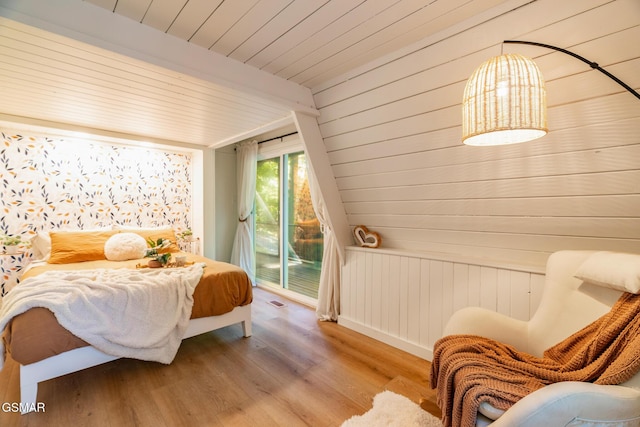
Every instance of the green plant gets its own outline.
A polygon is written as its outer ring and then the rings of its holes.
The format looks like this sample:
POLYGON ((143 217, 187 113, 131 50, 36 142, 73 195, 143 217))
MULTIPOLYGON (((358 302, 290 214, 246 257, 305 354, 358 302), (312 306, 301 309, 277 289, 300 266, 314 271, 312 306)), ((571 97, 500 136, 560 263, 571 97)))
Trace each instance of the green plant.
POLYGON ((164 266, 165 265, 168 263, 171 257, 171 253, 164 253, 164 254, 156 256, 154 259, 164 266))
POLYGON ((162 238, 158 238, 157 240, 151 239, 153 238, 148 238, 147 241, 151 248, 161 249, 170 245, 170 240, 162 238))
POLYGON ((169 246, 172 243, 169 239, 159 238, 156 240, 148 237, 147 242, 151 248, 147 250, 145 257, 149 257, 158 255, 158 251, 169 246))
POLYGON ((19 235, 12 236, 10 235, 4 235, 1 240, 1 243, 5 246, 16 246, 24 243, 26 243, 22 241, 22 237, 19 235))

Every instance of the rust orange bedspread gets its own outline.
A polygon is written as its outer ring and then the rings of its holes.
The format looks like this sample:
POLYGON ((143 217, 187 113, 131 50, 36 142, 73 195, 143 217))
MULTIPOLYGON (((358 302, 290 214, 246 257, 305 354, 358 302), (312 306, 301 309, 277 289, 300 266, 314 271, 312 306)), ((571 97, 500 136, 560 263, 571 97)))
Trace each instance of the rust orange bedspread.
MULTIPOLYGON (((11 320, 5 329, 2 336, 7 351, 15 361, 24 365, 36 362, 73 349, 89 345, 58 324, 52 312, 44 308, 33 308, 11 320)), ((252 286, 247 274, 237 266, 212 260, 201 256, 185 253, 188 262, 204 262, 206 266, 203 276, 194 292, 194 301, 191 318, 196 318, 219 315, 232 311, 235 307, 250 304, 252 300, 252 286)), ((68 264, 48 264, 31 268, 22 276, 23 280, 49 270, 87 270, 101 268, 135 268, 136 264, 146 264, 147 260, 135 260, 118 262, 102 260, 68 264)))

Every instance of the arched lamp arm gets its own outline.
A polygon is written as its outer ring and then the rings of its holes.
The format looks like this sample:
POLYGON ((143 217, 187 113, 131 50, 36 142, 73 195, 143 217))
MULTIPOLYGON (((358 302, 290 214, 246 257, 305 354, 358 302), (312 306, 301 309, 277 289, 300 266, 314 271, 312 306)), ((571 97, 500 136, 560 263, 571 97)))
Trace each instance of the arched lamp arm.
POLYGON ((505 40, 504 43, 520 44, 524 44, 537 46, 547 48, 554 50, 559 51, 574 57, 588 64, 590 67, 599 71, 606 75, 630 92, 637 98, 640 99, 640 93, 636 92, 635 90, 615 76, 601 67, 595 62, 589 60, 575 53, 562 48, 546 44, 534 42, 527 41, 511 40, 505 40))

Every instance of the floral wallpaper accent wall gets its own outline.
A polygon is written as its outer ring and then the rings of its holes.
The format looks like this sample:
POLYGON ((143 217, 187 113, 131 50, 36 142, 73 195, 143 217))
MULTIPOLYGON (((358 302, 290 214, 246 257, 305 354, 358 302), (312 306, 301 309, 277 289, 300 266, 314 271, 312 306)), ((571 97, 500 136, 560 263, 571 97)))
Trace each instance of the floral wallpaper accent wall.
POLYGON ((140 148, 85 141, 69 140, 2 132, 0 150, 0 234, 20 234, 27 239, 39 231, 57 229, 86 229, 124 225, 140 227, 153 227, 170 225, 178 232, 191 228, 192 158, 190 154, 171 152, 153 148, 140 148))

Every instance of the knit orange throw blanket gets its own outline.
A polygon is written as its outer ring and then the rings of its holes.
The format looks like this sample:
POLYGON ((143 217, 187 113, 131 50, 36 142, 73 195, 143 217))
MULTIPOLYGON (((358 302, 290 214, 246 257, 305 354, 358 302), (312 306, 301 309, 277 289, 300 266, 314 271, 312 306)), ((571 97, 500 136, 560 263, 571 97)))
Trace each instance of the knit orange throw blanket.
POLYGON ((640 369, 640 295, 624 293, 608 313, 566 339, 545 351, 543 357, 537 357, 521 352, 510 346, 482 337, 467 335, 453 335, 444 337, 435 343, 431 373, 431 387, 437 390, 437 400, 442 412, 444 426, 474 427, 480 402, 487 402, 496 408, 506 410, 524 396, 551 383, 563 381, 580 381, 601 384, 619 384, 633 377, 640 369))

